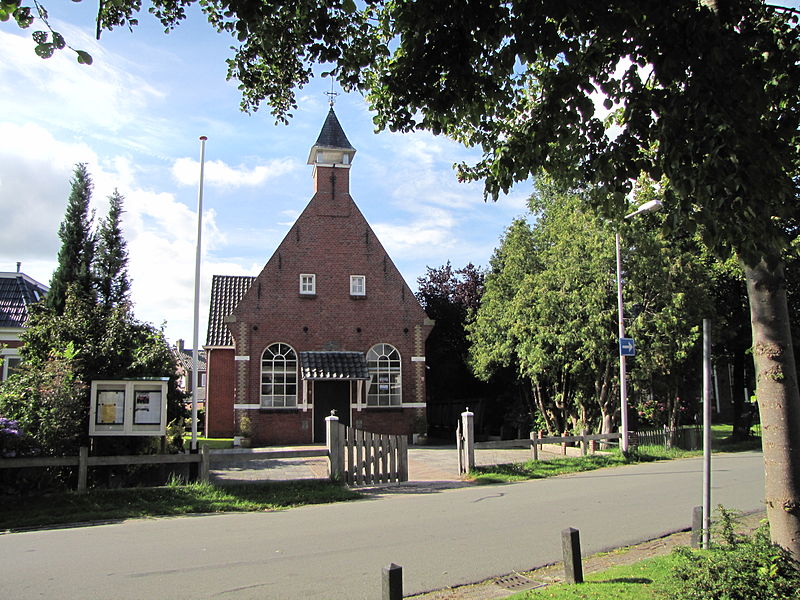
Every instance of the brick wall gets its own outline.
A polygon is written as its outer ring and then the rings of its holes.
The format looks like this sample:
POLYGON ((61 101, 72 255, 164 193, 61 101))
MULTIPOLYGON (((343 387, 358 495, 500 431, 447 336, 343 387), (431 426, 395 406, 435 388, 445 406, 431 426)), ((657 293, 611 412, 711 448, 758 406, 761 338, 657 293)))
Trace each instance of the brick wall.
MULTIPOLYGON (((261 355, 269 345, 280 342, 290 345, 296 351, 357 351, 365 353, 376 343, 389 343, 402 354, 402 403, 425 402, 425 363, 411 360, 413 356, 423 356, 425 343, 432 326, 410 289, 349 194, 349 168, 316 167, 314 172, 315 194, 226 323, 236 343, 236 356, 249 355, 249 361, 237 361, 236 404, 260 404, 261 355), (300 273, 316 275, 316 292, 313 296, 299 294, 300 273), (350 295, 350 275, 365 275, 366 293, 363 297, 350 295)), ((311 439, 311 431, 302 428, 303 418, 312 419, 311 412, 299 414, 250 410, 251 418, 258 412, 256 443, 290 443, 295 440, 305 443, 311 439)), ((411 433, 416 413, 413 409, 383 412, 366 409, 360 413, 371 428, 384 427, 386 433, 411 433)), ((298 384, 298 401, 301 388, 298 384)))
POLYGON ((246 413, 250 418, 253 428, 252 442, 256 445, 276 445, 307 444, 311 442, 312 415, 311 411, 261 410, 235 410, 237 422, 241 415, 246 413))
POLYGON ((205 427, 206 435, 210 437, 230 437, 234 435, 234 412, 233 408, 235 388, 234 381, 234 349, 208 349, 207 354, 207 384, 206 393, 209 400, 206 404, 205 427))

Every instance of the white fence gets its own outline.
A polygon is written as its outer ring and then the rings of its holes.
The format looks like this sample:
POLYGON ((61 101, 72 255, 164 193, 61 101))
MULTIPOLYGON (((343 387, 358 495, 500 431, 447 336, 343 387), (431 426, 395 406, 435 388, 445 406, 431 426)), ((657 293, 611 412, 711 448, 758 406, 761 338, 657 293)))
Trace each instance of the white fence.
POLYGON ((598 450, 598 444, 605 445, 616 442, 621 437, 621 433, 599 434, 590 434, 586 433, 579 435, 551 437, 541 436, 542 432, 532 431, 529 439, 480 442, 474 442, 474 415, 468 410, 462 414, 457 427, 456 442, 458 455, 459 473, 464 474, 468 473, 475 468, 475 449, 498 449, 531 448, 531 460, 539 460, 539 453, 544 444, 555 444, 559 446, 563 455, 567 455, 567 448, 569 444, 579 444, 583 456, 598 450))

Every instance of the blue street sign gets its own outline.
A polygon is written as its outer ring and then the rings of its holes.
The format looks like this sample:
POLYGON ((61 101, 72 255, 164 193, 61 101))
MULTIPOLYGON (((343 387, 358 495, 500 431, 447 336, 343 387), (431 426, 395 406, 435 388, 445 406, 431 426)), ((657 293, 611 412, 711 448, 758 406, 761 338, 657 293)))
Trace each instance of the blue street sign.
POLYGON ((619 338, 619 348, 620 356, 635 356, 635 341, 631 338, 619 338))

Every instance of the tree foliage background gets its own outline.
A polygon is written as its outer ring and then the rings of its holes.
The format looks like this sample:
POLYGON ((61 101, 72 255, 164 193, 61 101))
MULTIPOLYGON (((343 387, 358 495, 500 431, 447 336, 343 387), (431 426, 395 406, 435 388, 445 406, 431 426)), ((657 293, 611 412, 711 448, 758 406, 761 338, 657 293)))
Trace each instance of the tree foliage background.
MULTIPOLYGON (((182 395, 176 388, 174 356, 161 330, 136 319, 127 297, 126 250, 119 223, 123 199, 117 192, 111 199, 109 215, 100 225, 100 253, 94 254, 95 232, 90 228, 89 207, 91 196, 91 180, 84 164, 76 166, 64 221, 59 232, 62 243, 58 265, 45 300, 29 307, 29 319, 21 337, 23 344, 20 350, 22 361, 19 370, 0 386, 0 415, 17 420, 26 437, 29 452, 57 455, 76 455, 79 446, 88 444, 89 386, 92 380, 140 377, 169 377, 168 421, 182 416, 182 395), (53 291, 64 296, 52 297, 53 291)), ((149 438, 130 438, 120 442, 98 441, 96 451, 140 452, 153 447, 149 438)))
MULTIPOLYGON (((531 216, 513 221, 494 254, 480 307, 468 328, 473 369, 484 379, 500 368, 512 366, 527 389, 531 417, 536 425, 553 433, 586 428, 609 433, 618 421, 617 339, 616 332, 617 310, 614 238, 617 228, 586 208, 586 197, 574 191, 561 189, 543 177, 538 180, 538 193, 530 200, 531 216)), ((646 424, 679 425, 680 397, 696 397, 698 387, 696 373, 700 321, 710 313, 711 273, 696 237, 665 238, 657 224, 664 216, 650 215, 622 227, 624 296, 626 301, 626 329, 637 341, 637 356, 629 361, 634 403, 646 424), (658 404, 664 408, 656 412, 649 407, 658 404)), ((657 192, 643 182, 634 203, 645 202, 657 192)))

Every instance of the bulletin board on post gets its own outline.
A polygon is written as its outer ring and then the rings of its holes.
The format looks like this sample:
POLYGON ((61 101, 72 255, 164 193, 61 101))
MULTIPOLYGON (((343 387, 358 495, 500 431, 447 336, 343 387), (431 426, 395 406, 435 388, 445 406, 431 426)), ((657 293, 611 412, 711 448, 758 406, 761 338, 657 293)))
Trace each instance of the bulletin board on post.
POLYGON ((166 435, 167 395, 168 378, 140 378, 119 380, 100 380, 92 381, 89 429, 90 436, 162 436, 166 435))

